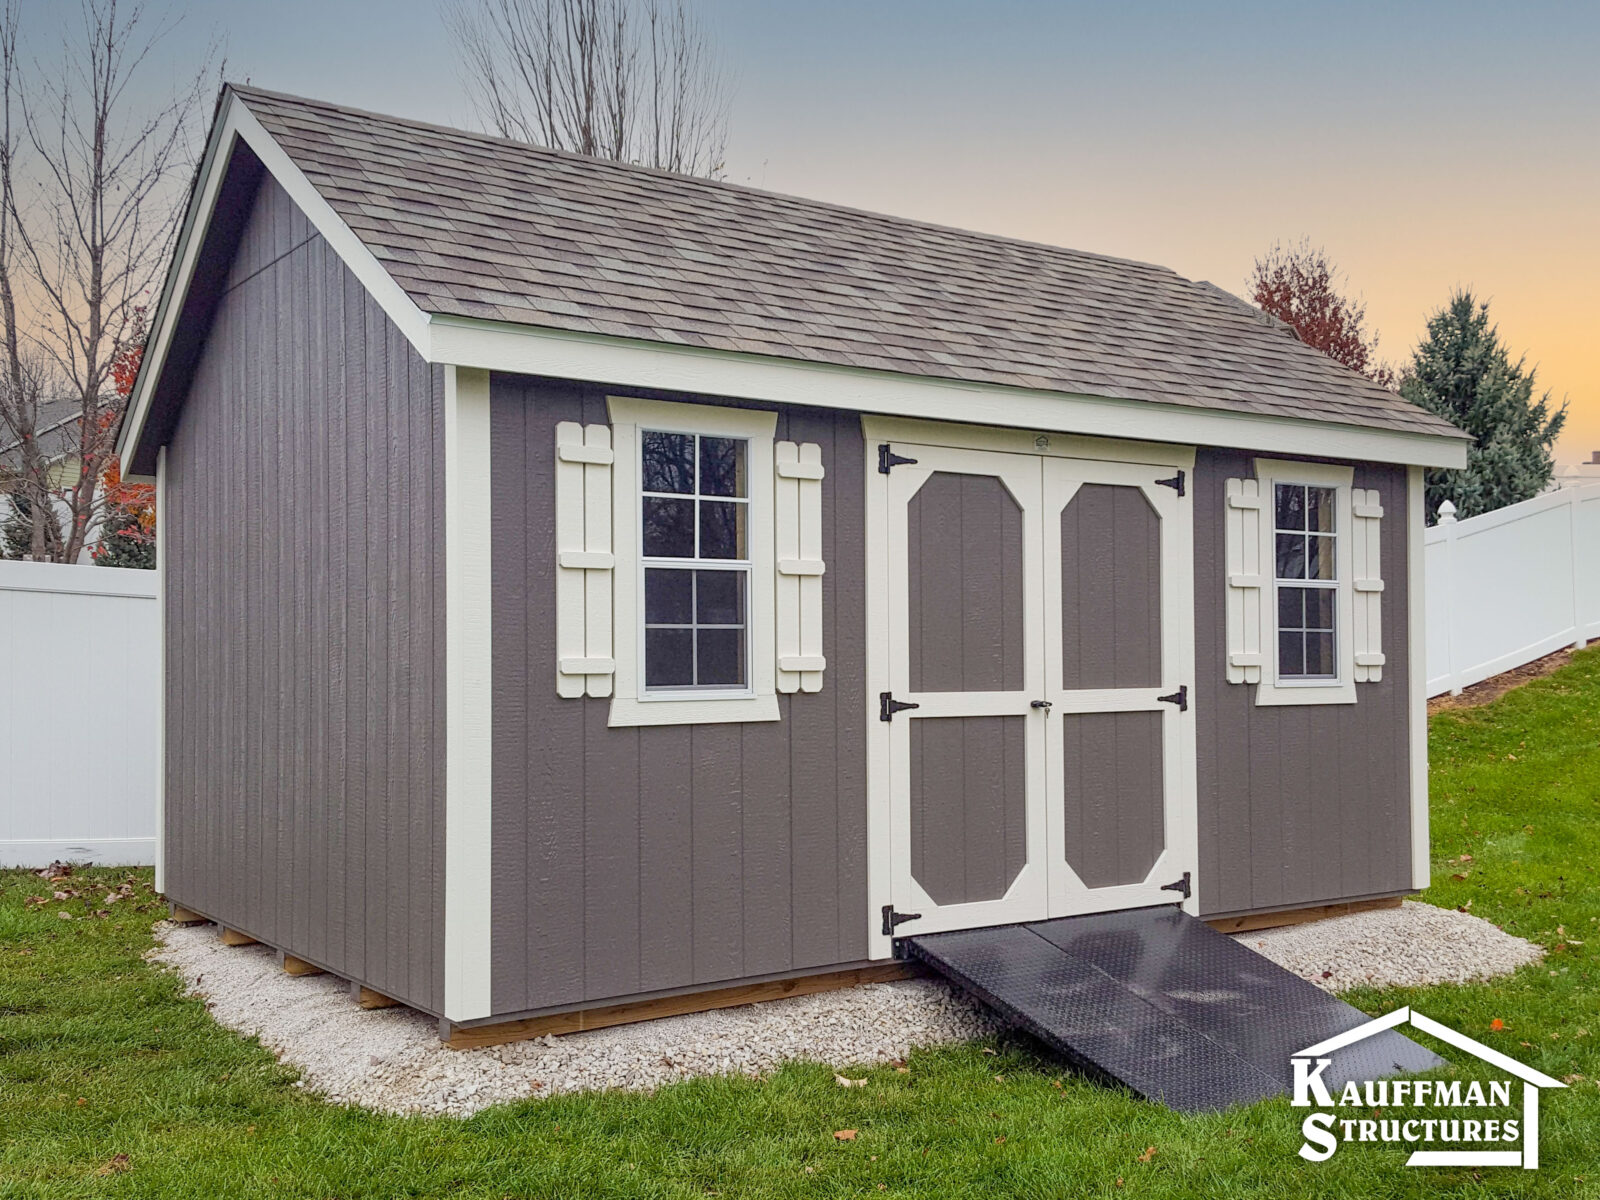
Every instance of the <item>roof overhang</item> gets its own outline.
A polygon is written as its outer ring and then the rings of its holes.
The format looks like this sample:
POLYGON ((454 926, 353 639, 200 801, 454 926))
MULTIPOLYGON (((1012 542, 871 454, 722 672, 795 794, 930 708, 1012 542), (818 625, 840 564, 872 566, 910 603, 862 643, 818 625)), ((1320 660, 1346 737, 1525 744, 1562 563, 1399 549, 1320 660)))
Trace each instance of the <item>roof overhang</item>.
POLYGON ((186 377, 179 327, 202 310, 192 300, 207 234, 215 220, 227 212, 229 169, 241 145, 274 177, 426 362, 591 382, 617 388, 651 388, 815 407, 1077 434, 1443 468, 1464 468, 1468 441, 1463 435, 1433 434, 1248 412, 1076 394, 938 378, 425 313, 407 295, 231 89, 224 89, 123 427, 118 449, 131 479, 153 474, 156 448, 168 438, 186 379, 167 380, 169 367, 186 377))

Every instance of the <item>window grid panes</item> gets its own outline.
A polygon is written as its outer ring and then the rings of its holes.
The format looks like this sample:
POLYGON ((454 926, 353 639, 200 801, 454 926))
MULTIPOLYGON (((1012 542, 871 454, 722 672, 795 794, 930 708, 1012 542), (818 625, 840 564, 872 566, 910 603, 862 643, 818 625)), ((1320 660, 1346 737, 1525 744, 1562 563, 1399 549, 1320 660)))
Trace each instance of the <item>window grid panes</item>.
POLYGON ((719 690, 742 689, 749 686, 748 657, 749 534, 748 443, 745 439, 645 430, 641 437, 641 542, 644 566, 644 674, 646 691, 719 690))
POLYGON ((1338 535, 1335 522, 1337 488, 1279 483, 1274 488, 1274 571, 1276 586, 1278 643, 1278 675, 1279 679, 1332 680, 1337 678, 1335 618, 1337 602, 1336 540, 1338 535))

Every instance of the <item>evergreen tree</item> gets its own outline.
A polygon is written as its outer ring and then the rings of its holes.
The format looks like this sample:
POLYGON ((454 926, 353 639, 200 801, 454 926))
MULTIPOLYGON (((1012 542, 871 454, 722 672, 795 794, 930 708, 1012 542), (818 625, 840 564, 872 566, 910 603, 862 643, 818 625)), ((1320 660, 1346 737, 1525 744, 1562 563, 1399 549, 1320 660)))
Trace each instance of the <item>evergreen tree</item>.
POLYGON ((154 569, 156 565, 156 549, 154 537, 145 530, 136 516, 123 510, 113 509, 108 512, 100 539, 93 552, 94 565, 138 569, 154 569))
POLYGON ((0 526, 0 559, 23 559, 31 553, 33 526, 31 518, 33 509, 32 502, 27 496, 20 493, 12 493, 10 497, 10 512, 0 526))
POLYGON ((1534 401, 1535 370, 1525 368, 1525 358, 1513 363, 1489 320, 1488 307, 1463 290, 1428 321, 1427 333, 1400 385, 1401 394, 1410 401, 1453 422, 1473 437, 1465 470, 1427 470, 1426 511, 1431 524, 1442 501, 1451 499, 1462 519, 1537 496, 1553 475, 1552 447, 1566 420, 1566 403, 1551 413, 1549 392, 1534 401))

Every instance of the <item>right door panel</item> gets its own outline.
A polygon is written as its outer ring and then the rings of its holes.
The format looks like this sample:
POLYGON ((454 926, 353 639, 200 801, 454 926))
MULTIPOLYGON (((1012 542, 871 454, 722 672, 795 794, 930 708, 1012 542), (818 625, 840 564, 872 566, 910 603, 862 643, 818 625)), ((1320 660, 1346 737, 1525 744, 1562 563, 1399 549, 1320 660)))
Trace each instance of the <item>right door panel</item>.
POLYGON ((1186 709, 1193 662, 1191 534, 1189 512, 1175 488, 1159 482, 1160 467, 1047 457, 1044 462, 1046 696, 1051 705, 1046 760, 1050 911, 1052 917, 1175 902, 1182 894, 1167 887, 1195 871, 1192 714, 1186 709))

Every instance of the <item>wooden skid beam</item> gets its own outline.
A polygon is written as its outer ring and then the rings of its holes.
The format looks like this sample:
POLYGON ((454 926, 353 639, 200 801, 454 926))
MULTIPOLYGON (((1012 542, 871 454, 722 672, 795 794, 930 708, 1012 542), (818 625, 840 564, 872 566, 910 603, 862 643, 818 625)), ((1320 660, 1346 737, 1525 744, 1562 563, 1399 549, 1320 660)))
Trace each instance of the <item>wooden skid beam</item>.
POLYGON ((399 1001, 359 984, 352 984, 352 991, 361 1009, 379 1009, 400 1006, 399 1001))
POLYGON ((203 923, 208 920, 203 915, 183 907, 175 903, 169 903, 169 920, 177 924, 188 925, 203 923))
POLYGON ((468 1049, 550 1035, 556 1035, 795 996, 807 995, 870 983, 901 979, 923 974, 921 970, 910 963, 892 962, 828 973, 723 988, 472 1027, 449 1026, 443 1042, 452 1049, 468 1049))
POLYGON ((1329 904, 1274 912, 1253 914, 1209 920, 1208 924, 1218 931, 1229 934, 1305 923, 1372 910, 1399 907, 1403 899, 1402 895, 1375 899, 1329 904))
POLYGON ((224 927, 220 930, 220 941, 227 946, 238 946, 258 944, 258 940, 242 932, 224 927))
POLYGON ((292 976, 310 976, 324 973, 323 969, 295 956, 284 953, 281 960, 281 964, 285 973, 292 976))

